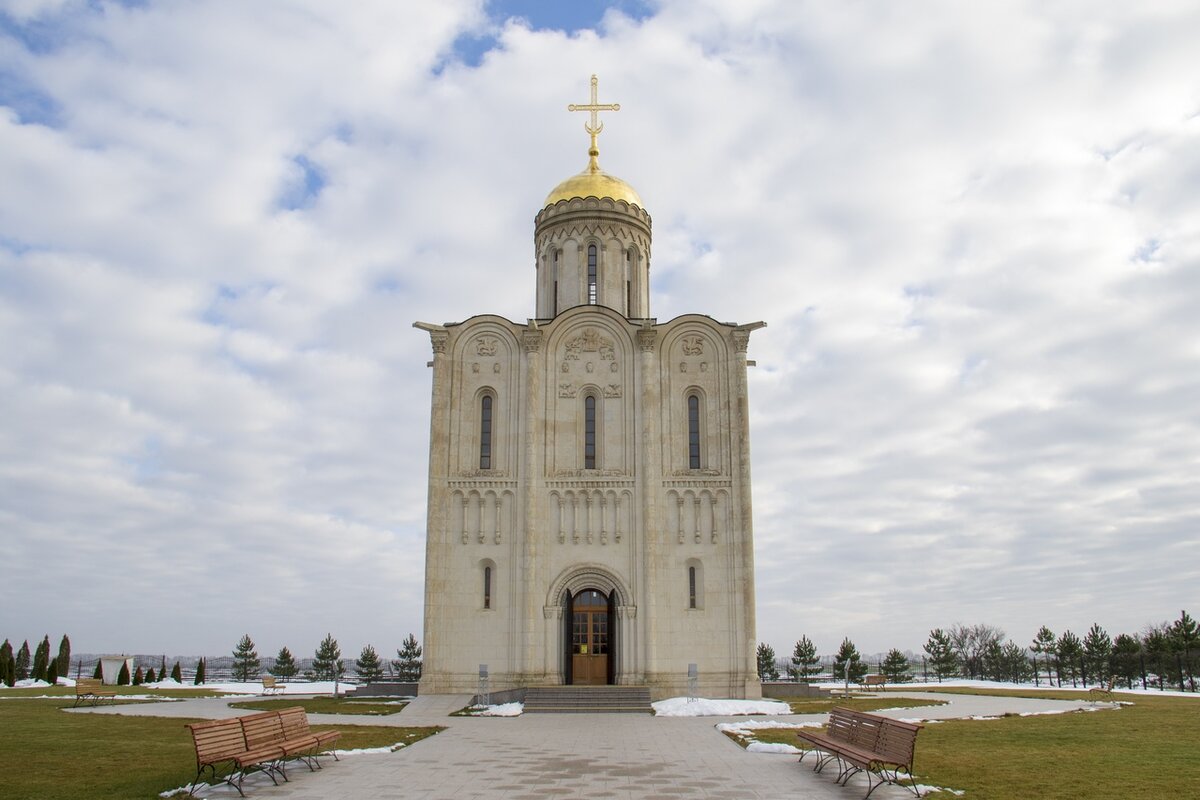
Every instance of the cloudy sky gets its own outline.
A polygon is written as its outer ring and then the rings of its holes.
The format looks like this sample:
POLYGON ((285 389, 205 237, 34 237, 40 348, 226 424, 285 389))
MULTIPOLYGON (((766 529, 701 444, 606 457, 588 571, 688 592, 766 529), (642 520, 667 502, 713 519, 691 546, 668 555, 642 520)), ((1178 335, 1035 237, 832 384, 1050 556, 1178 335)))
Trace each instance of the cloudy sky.
POLYGON ((1200 610, 1200 12, 1196 2, 797 2, 793 0, 653 0, 649 2, 321 2, 0 0, 0 639, 71 635, 75 650, 226 654, 246 631, 267 655, 283 645, 305 655, 330 631, 350 656, 368 641, 387 653, 421 626, 429 396, 429 337, 410 326, 492 312, 520 321, 534 313, 533 218, 550 187, 585 166, 587 137, 565 104, 587 100, 589 74, 599 73, 601 100, 622 104, 601 136, 602 165, 637 187, 654 219, 652 312, 662 321, 686 312, 770 325, 751 339, 751 399, 759 637, 783 653, 804 633, 828 653, 847 635, 865 652, 921 647, 931 627, 986 621, 1026 644, 1041 624, 1082 633, 1095 620, 1114 634, 1200 610))

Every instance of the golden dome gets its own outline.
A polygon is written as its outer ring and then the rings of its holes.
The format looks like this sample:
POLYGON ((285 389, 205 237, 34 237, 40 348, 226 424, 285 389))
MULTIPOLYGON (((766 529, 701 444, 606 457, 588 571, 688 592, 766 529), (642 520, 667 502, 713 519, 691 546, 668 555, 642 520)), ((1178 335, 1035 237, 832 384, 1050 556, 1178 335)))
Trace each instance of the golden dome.
POLYGON ((563 181, 549 193, 543 207, 548 207, 562 200, 591 197, 621 200, 644 209, 642 201, 637 192, 626 182, 601 170, 598 164, 597 154, 591 154, 588 167, 582 172, 563 181))

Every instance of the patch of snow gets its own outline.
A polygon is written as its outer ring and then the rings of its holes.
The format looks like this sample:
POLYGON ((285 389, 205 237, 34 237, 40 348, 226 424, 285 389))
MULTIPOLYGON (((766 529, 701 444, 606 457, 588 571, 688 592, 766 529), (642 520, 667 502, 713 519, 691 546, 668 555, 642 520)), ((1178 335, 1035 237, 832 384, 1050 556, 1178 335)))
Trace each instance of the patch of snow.
POLYGON ((788 722, 773 720, 756 721, 752 720, 732 723, 718 723, 715 727, 723 733, 732 733, 738 735, 754 730, 769 729, 785 729, 818 728, 825 727, 823 722, 788 722))
POLYGON ((965 794, 965 790, 959 790, 948 788, 928 785, 918 784, 916 788, 919 795, 924 796, 929 793, 934 792, 945 792, 957 796, 961 796, 965 794))
POLYGON ((790 706, 786 703, 777 701, 739 700, 719 700, 700 698, 694 700, 684 697, 676 697, 652 703, 656 716, 680 717, 764 715, 785 715, 793 713, 790 706))
POLYGON ((48 688, 51 684, 43 680, 31 679, 23 679, 21 680, 15 681, 13 688, 48 688))
POLYGON ((398 750, 406 746, 406 743, 399 742, 390 746, 329 751, 339 757, 347 755, 368 755, 387 754, 398 750))
POLYGON ((523 714, 523 703, 519 702, 505 703, 507 704, 473 706, 471 709, 471 715, 478 716, 513 717, 523 714))
POLYGON ((750 752, 785 754, 796 755, 804 752, 799 749, 790 745, 781 743, 765 743, 756 741, 747 745, 746 750, 750 752))

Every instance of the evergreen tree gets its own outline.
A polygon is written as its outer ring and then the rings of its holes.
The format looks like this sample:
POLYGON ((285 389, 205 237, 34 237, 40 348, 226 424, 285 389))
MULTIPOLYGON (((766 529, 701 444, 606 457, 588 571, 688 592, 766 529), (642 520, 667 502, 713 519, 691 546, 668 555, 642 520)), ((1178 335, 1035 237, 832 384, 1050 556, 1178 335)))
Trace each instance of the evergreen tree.
POLYGON ((867 665, 862 662, 856 647, 847 636, 843 641, 835 657, 833 672, 835 680, 847 680, 851 683, 862 683, 867 673, 867 665))
POLYGON ((929 659, 929 665, 940 683, 945 678, 953 676, 958 670, 957 658, 948 634, 942 629, 938 628, 931 631, 928 639, 923 648, 929 659))
POLYGON ((205 683, 206 658, 201 657, 198 662, 194 680, 194 685, 201 685, 205 683))
POLYGON ((1082 644, 1077 636, 1067 629, 1059 638, 1056 644, 1056 652, 1058 663, 1059 686, 1063 679, 1069 679, 1074 687, 1079 676, 1080 659, 1083 653, 1082 644))
POLYGON ((182 684, 182 677, 181 666, 178 659, 173 666, 171 673, 171 678, 178 683, 182 684))
POLYGON ((153 667, 149 667, 147 671, 144 678, 144 682, 147 684, 152 684, 157 682, 159 678, 155 671, 153 667))
POLYGON ((807 682, 807 679, 820 673, 820 660, 813 642, 805 635, 795 643, 793 654, 787 669, 790 679, 807 682))
POLYGON ((1 646, 0 644, 0 682, 7 686, 12 687, 15 680, 15 660, 11 643, 6 638, 1 646))
POLYGON ((141 666, 139 664, 136 668, 132 681, 132 685, 141 685, 144 681, 144 674, 141 666))
POLYGON ((65 633, 60 641, 57 660, 58 668, 58 675, 64 677, 68 676, 71 656, 71 647, 69 639, 65 633))
POLYGON ((163 655, 158 673, 157 672, 158 681, 162 682, 163 681, 167 680, 168 675, 166 667, 165 659, 165 655, 163 655))
POLYGON ((47 677, 46 673, 49 660, 50 645, 47 634, 43 640, 36 648, 33 660, 33 665, 31 677, 36 680, 46 681, 47 677))
POLYGON ((1052 679, 1051 660, 1055 655, 1056 637, 1048 627, 1043 625, 1036 634, 1029 648, 1034 655, 1035 663, 1035 676, 1037 672, 1036 661, 1038 655, 1044 656, 1048 680, 1052 679))
POLYGON ((236 679, 242 682, 248 682, 259 677, 260 661, 253 642, 248 635, 244 634, 233 652, 234 661, 233 672, 236 679))
POLYGON ((887 654, 880 667, 880 671, 890 683, 908 682, 909 678, 908 672, 910 666, 908 658, 897 649, 893 648, 887 654))
POLYGON ((368 644, 363 647, 359 657, 355 663, 355 670, 360 679, 367 681, 379 680, 383 674, 383 665, 372 645, 368 644))
POLYGON ((776 655, 772 647, 765 643, 759 643, 757 650, 757 669, 759 676, 761 682, 776 681, 779 679, 779 675, 776 664, 776 655))
MULTIPOLYGON (((1186 677, 1192 692, 1196 690, 1195 676, 1192 670, 1192 662, 1193 654, 1200 645, 1200 626, 1186 611, 1182 609, 1180 619, 1173 623, 1171 629, 1171 636, 1174 648, 1182 654, 1182 660, 1186 677)), ((1181 675, 1181 688, 1183 684, 1181 675)))
POLYGON ((1139 671, 1138 657, 1141 652, 1141 644, 1137 637, 1126 634, 1120 634, 1113 640, 1113 650, 1111 660, 1113 674, 1124 680, 1128 688, 1133 688, 1133 683, 1139 671))
POLYGON ((97 659, 95 667, 93 673, 93 678, 99 680, 103 680, 103 676, 102 663, 100 659, 97 659))
POLYGON ((298 670, 296 663, 293 656, 285 645, 280 650, 275 660, 275 665, 269 670, 273 675, 281 680, 287 680, 295 676, 298 670))
POLYGON ((45 680, 52 686, 56 684, 60 677, 58 671, 57 656, 55 656, 50 659, 46 669, 46 676, 45 680))
POLYGON ((1112 651, 1112 642, 1107 632, 1094 622, 1083 641, 1083 659, 1087 674, 1087 679, 1094 683, 1100 684, 1106 682, 1111 674, 1110 667, 1110 662, 1112 651))
POLYGON ((117 685, 121 686, 130 685, 131 677, 127 661, 122 661, 122 665, 117 680, 117 685))
POLYGON ((420 679, 422 671, 422 663, 421 659, 422 649, 411 632, 403 642, 401 648, 397 650, 398 659, 393 661, 392 665, 401 681, 414 682, 420 679))
POLYGON ((316 650, 313 665, 313 673, 316 680, 327 680, 331 681, 340 679, 344 672, 344 663, 340 657, 340 647, 331 634, 327 634, 316 650))
POLYGON ((24 641, 15 658, 15 680, 18 681, 29 678, 29 672, 31 657, 28 641, 24 641))

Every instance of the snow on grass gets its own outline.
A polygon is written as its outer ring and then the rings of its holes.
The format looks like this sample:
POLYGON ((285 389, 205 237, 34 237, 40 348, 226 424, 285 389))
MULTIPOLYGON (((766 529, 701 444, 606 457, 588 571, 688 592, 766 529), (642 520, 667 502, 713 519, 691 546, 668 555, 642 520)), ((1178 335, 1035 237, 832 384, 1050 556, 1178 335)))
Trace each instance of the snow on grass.
POLYGON ((746 748, 747 752, 767 753, 797 755, 804 751, 791 745, 780 743, 766 743, 755 741, 747 744, 746 748))
MULTIPOLYGON (((142 685, 148 688, 184 690, 212 691, 242 696, 256 696, 264 694, 261 681, 243 682, 208 682, 200 685, 182 684, 171 679, 142 685)), ((306 695, 333 695, 335 687, 335 681, 314 681, 277 684, 277 689, 264 696, 270 697, 279 694, 306 695)), ((339 695, 352 694, 356 689, 356 685, 337 682, 336 687, 339 695)))
POLYGON ((692 699, 684 697, 676 697, 652 703, 656 716, 679 717, 763 715, 784 715, 793 713, 788 703, 766 700, 718 700, 702 698, 692 699))
POLYGON ((472 706, 467 709, 470 716, 477 716, 514 717, 523 714, 523 703, 519 702, 492 705, 480 705, 472 706))

